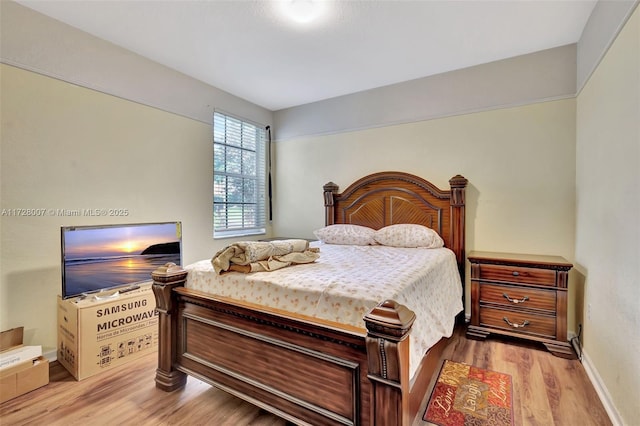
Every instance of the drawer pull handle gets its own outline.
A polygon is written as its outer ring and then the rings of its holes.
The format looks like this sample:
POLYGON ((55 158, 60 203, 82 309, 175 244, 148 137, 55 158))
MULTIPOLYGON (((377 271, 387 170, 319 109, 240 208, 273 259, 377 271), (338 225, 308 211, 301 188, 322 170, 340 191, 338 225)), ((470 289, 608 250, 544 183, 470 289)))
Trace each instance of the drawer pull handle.
POLYGON ((507 317, 503 317, 503 320, 510 326, 514 328, 522 328, 527 326, 528 324, 529 326, 529 321, 527 320, 525 320, 520 324, 510 322, 508 318, 507 317))
POLYGON ((514 299, 510 297, 505 293, 503 293, 503 297, 507 299, 510 302, 514 304, 517 304, 526 302, 530 298, 527 296, 525 296, 521 299, 514 299))
POLYGON ((512 275, 517 277, 518 276, 520 275, 518 271, 514 271, 513 270, 512 275))

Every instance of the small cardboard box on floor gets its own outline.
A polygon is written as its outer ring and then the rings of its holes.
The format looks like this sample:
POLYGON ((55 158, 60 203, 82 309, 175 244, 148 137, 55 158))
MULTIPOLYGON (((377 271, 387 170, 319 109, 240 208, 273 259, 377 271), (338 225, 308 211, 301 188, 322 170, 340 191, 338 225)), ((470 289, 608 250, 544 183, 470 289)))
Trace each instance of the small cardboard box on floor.
POLYGON ((23 346, 23 327, 18 327, 10 330, 4 331, 0 334, 0 350, 2 354, 2 360, 6 362, 0 370, 0 403, 1 403, 46 385, 49 383, 49 363, 47 359, 41 356, 42 351, 40 346, 23 346), (36 354, 33 354, 35 349, 39 349, 36 354))
POLYGON ((155 299, 150 282, 142 285, 138 289, 119 294, 109 298, 91 295, 83 299, 79 298, 63 299, 58 295, 58 340, 57 359, 78 381, 120 365, 149 353, 157 348, 158 338, 158 318, 155 299))

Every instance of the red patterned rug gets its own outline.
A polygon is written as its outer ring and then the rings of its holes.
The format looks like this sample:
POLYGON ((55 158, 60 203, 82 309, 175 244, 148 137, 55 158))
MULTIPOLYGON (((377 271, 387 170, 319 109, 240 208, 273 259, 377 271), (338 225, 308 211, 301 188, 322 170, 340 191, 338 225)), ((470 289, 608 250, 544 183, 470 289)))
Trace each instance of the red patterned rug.
POLYGON ((511 426, 513 422, 512 397, 512 380, 510 375, 487 370, 461 363, 446 360, 443 365, 426 409, 423 420, 441 426, 478 426, 482 425, 501 426, 511 426))

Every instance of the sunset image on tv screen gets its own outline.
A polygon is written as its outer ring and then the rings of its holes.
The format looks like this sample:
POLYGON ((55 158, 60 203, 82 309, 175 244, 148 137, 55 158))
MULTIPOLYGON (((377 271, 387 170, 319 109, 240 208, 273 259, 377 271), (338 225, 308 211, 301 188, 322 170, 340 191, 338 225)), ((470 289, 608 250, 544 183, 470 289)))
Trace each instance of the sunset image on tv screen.
POLYGON ((129 285, 150 280, 152 271, 168 262, 181 263, 181 232, 179 223, 171 223, 124 225, 119 226, 63 228, 63 297, 69 297, 103 289, 129 285))

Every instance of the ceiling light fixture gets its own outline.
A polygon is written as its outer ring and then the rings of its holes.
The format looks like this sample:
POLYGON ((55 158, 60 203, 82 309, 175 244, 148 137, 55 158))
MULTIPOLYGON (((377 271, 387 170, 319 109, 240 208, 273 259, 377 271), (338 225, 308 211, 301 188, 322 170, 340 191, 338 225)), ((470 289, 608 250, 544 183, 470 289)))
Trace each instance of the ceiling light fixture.
POLYGON ((307 24, 317 19, 325 13, 327 1, 317 0, 287 0, 279 2, 283 13, 288 17, 294 21, 301 24, 307 24))

